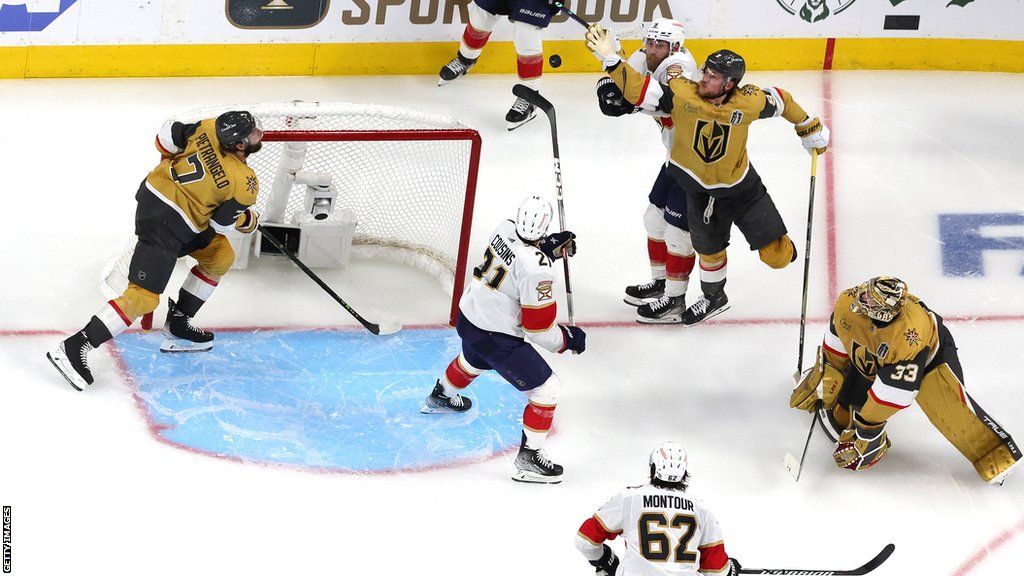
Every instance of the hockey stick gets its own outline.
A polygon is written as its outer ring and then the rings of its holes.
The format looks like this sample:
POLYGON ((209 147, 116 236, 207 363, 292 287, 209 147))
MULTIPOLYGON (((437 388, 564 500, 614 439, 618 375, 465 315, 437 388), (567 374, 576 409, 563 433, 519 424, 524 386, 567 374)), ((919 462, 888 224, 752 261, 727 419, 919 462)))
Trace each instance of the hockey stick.
POLYGON ((565 6, 561 1, 555 1, 552 5, 559 10, 565 12, 568 17, 577 22, 585 28, 589 28, 591 24, 584 20, 573 11, 565 6))
POLYGON ((788 576, 863 576, 873 571, 886 561, 893 552, 896 547, 891 543, 885 546, 875 557, 863 565, 853 570, 823 570, 789 569, 751 568, 740 568, 737 573, 741 574, 773 575, 788 576))
POLYGON ((817 420, 818 410, 821 408, 822 402, 819 398, 816 403, 812 415, 811 424, 799 462, 791 453, 787 452, 784 458, 784 466, 797 483, 800 477, 803 463, 808 451, 810 441, 813 434, 815 421, 817 420))
POLYGON ((310 278, 356 319, 364 327, 370 332, 376 335, 385 335, 397 332, 403 327, 396 321, 386 321, 379 324, 371 323, 364 318, 338 295, 321 279, 266 229, 262 226, 258 226, 258 230, 269 242, 295 264, 310 278))
MULTIPOLYGON (((515 84, 512 91, 514 95, 525 100, 543 111, 547 116, 549 120, 552 140, 553 162, 555 178, 556 196, 561 230, 566 230, 564 204, 556 121, 556 114, 553 105, 537 91, 521 84, 515 84)), ((574 308, 570 277, 570 269, 567 248, 563 247, 563 261, 565 277, 568 317, 570 325, 574 325, 574 308)))

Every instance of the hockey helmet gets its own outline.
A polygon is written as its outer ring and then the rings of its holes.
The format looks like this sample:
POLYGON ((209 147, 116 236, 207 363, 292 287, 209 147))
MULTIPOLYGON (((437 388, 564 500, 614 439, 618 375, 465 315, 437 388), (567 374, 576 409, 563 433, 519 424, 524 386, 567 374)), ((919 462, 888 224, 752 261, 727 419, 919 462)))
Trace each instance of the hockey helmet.
POLYGON ((216 133, 218 141, 222 148, 231 150, 239 143, 245 144, 247 152, 251 152, 250 148, 259 144, 252 145, 251 141, 259 142, 262 137, 262 130, 259 120, 247 111, 227 111, 216 118, 216 133))
POLYGON ((537 195, 532 195, 524 200, 519 208, 516 220, 516 232, 523 240, 531 242, 538 240, 545 235, 553 216, 553 210, 550 202, 537 195))
POLYGON ((685 449, 678 442, 668 441, 652 451, 649 460, 651 471, 651 478, 670 483, 682 483, 686 475, 688 459, 685 449))
POLYGON ((738 54, 730 50, 722 49, 715 52, 708 56, 704 64, 705 68, 709 68, 714 71, 725 76, 737 85, 739 84, 745 74, 746 67, 744 59, 738 54))
POLYGON ((900 312, 907 299, 907 286, 902 280, 889 276, 880 276, 871 279, 859 285, 853 289, 853 302, 851 306, 851 311, 868 317, 879 322, 886 323, 891 322, 900 312))
POLYGON ((681 50, 685 39, 683 24, 675 20, 664 18, 659 18, 652 23, 648 28, 644 36, 645 42, 650 41, 666 41, 670 46, 670 51, 674 53, 681 50))

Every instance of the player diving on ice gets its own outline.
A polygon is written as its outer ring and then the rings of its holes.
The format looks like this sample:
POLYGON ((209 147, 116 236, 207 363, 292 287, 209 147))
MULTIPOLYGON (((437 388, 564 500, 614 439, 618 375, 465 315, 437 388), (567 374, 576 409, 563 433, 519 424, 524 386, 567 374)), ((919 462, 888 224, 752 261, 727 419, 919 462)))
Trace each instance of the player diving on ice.
POLYGON ((576 539, 576 546, 600 576, 671 576, 710 575, 735 576, 740 568, 739 563, 728 556, 717 520, 707 505, 687 492, 689 480, 687 456, 682 446, 675 442, 665 442, 651 453, 649 460, 649 483, 625 488, 615 495, 580 526, 576 539), (625 553, 621 561, 606 542, 622 535, 625 545, 625 553))
POLYGON ((482 263, 473 270, 473 280, 460 302, 456 328, 462 342, 462 353, 452 360, 426 399, 422 413, 459 413, 471 409, 471 400, 459 394, 478 376, 488 370, 494 370, 517 389, 527 394, 528 402, 523 413, 523 433, 512 480, 535 483, 559 483, 564 469, 549 460, 541 449, 550 430, 562 383, 532 344, 538 345, 552 352, 584 353, 586 333, 578 327, 558 324, 553 261, 561 257, 564 249, 568 257, 575 254, 575 235, 568 231, 546 234, 553 215, 552 204, 536 195, 522 201, 515 221, 508 220, 499 225, 490 238, 482 263))
POLYGON ((138 239, 129 267, 128 286, 120 297, 106 303, 83 328, 60 343, 47 357, 73 388, 80 391, 94 381, 88 362, 89 352, 123 332, 138 318, 156 309, 178 259, 187 255, 198 261, 183 282, 176 301, 169 299, 164 330, 167 338, 160 348, 164 352, 206 351, 212 348, 213 334, 192 324, 192 319, 211 295, 234 261, 234 252, 224 233, 234 229, 249 234, 257 228, 258 215, 251 207, 256 201, 259 190, 257 176, 247 164, 247 157, 261 148, 263 134, 257 119, 247 111, 232 111, 192 124, 168 121, 158 133, 155 143, 163 158, 141 184, 136 194, 135 228, 138 239))
MULTIPOLYGON (((649 195, 649 203, 643 216, 643 224, 647 234, 647 252, 651 270, 651 281, 626 287, 624 302, 638 307, 637 321, 644 323, 680 323, 685 306, 685 293, 696 258, 687 221, 686 194, 668 173, 669 157, 673 142, 674 126, 670 114, 655 110, 639 108, 625 100, 621 91, 607 75, 598 81, 597 92, 600 109, 606 116, 617 117, 639 111, 654 118, 667 153, 649 195)), ((662 18, 651 23, 644 36, 644 46, 629 57, 627 63, 640 74, 664 85, 672 79, 682 77, 696 82, 700 80, 701 74, 693 57, 684 47, 685 36, 682 24, 678 21, 662 18)))
POLYGON ((680 75, 665 82, 654 81, 624 63, 613 37, 595 23, 587 31, 587 46, 603 64, 605 70, 624 99, 643 110, 669 114, 675 131, 666 171, 686 194, 686 218, 693 246, 698 256, 703 297, 683 311, 684 297, 665 293, 660 300, 650 304, 651 319, 659 317, 694 325, 720 314, 730 306, 724 290, 726 279, 726 251, 734 222, 765 265, 782 269, 796 259, 796 247, 788 236, 785 225, 766 188, 747 156, 746 145, 749 127, 756 120, 781 116, 792 123, 807 152, 824 153, 829 141, 829 131, 819 119, 810 117, 788 92, 775 87, 762 89, 752 85, 739 85, 745 73, 745 61, 737 54, 728 50, 718 50, 706 58, 700 82, 695 82, 680 75))
POLYGON ((833 457, 838 467, 862 471, 880 462, 891 445, 885 427, 890 418, 916 401, 933 425, 970 461, 981 478, 990 483, 1001 483, 1021 461, 1021 451, 1012 438, 967 392, 955 342, 940 317, 909 292, 905 283, 896 277, 880 276, 845 291, 838 297, 815 365, 807 372, 791 395, 790 407, 815 411, 824 431, 836 445, 833 457))

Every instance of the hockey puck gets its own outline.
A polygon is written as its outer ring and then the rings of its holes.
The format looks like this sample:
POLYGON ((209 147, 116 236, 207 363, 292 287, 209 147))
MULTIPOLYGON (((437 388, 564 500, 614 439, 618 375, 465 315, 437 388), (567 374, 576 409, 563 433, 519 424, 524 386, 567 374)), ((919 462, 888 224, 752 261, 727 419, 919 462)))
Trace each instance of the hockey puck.
POLYGON ((554 54, 549 57, 549 65, 553 68, 557 68, 561 66, 562 62, 561 58, 558 54, 554 54))

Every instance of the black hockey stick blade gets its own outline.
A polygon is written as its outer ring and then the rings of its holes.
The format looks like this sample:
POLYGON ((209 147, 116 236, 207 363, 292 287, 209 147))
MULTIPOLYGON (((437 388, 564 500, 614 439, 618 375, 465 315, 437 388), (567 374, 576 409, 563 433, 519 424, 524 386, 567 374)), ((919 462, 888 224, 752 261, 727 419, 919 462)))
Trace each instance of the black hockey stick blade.
POLYGON ((295 255, 289 250, 270 232, 262 226, 258 226, 258 231, 276 248, 287 257, 321 288, 357 320, 362 326, 375 335, 385 335, 397 332, 402 328, 401 324, 395 321, 382 322, 381 324, 372 323, 365 319, 336 293, 295 255))
POLYGON ((740 574, 791 576, 863 576, 873 571, 888 559, 895 550, 895 545, 891 543, 885 546, 873 559, 858 568, 851 570, 824 570, 790 569, 746 568, 738 569, 740 574))
POLYGON ((551 117, 554 112, 554 108, 550 101, 549 101, 536 90, 534 90, 523 84, 515 84, 512 89, 513 95, 523 99, 540 109, 546 114, 551 117))

